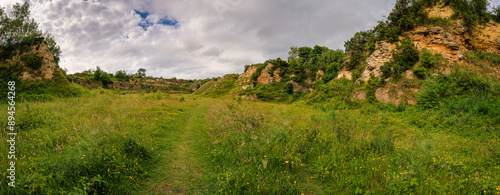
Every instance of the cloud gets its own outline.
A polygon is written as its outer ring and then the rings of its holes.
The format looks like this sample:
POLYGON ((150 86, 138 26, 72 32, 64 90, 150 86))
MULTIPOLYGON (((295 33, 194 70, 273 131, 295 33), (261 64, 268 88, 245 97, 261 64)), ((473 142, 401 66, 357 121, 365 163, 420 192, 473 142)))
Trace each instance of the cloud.
MULTIPOLYGON (((343 49, 343 43, 359 31, 370 29, 387 16, 394 5, 395 0, 340 0, 336 1, 314 0, 310 1, 292 0, 255 0, 251 1, 239 0, 219 0, 213 1, 195 0, 185 1, 163 0, 110 0, 106 1, 94 0, 32 0, 32 17, 40 24, 40 28, 52 34, 61 47, 62 52, 60 65, 68 69, 69 73, 79 72, 100 66, 105 71, 114 73, 119 70, 125 70, 129 73, 134 73, 140 68, 147 69, 147 75, 190 79, 216 77, 231 73, 242 73, 246 64, 260 63, 268 59, 280 57, 286 60, 288 51, 291 46, 309 46, 320 45, 335 49, 343 49)), ((1 6, 10 7, 16 0, 2 0, 1 6)), ((494 0, 491 4, 498 5, 500 0, 494 0)))

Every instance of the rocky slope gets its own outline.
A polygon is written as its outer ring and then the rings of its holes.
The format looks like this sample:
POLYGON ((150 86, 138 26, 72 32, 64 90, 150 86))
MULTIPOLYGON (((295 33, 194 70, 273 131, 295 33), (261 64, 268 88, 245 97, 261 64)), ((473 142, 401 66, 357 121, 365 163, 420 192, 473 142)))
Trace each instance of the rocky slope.
POLYGON ((46 43, 42 39, 35 44, 30 46, 28 52, 23 52, 15 51, 15 55, 10 59, 0 62, 0 66, 10 67, 19 78, 23 80, 38 80, 43 78, 48 79, 52 79, 54 76, 54 74, 59 74, 59 68, 55 62, 54 57, 46 43), (26 56, 38 56, 41 60, 41 66, 38 68, 31 68, 28 66, 26 61, 22 60, 26 56))
MULTIPOLYGON (((424 10, 428 13, 429 18, 439 21, 448 21, 441 23, 437 22, 435 25, 419 26, 409 31, 401 33, 400 40, 406 37, 410 38, 420 52, 425 49, 434 54, 441 54, 443 58, 447 61, 446 67, 437 67, 443 73, 448 74, 453 66, 459 66, 466 63, 466 53, 471 50, 477 50, 494 54, 500 54, 500 24, 496 23, 492 21, 484 25, 479 26, 474 29, 472 34, 468 33, 459 19, 455 20, 451 19, 454 13, 453 9, 447 6, 438 5, 424 10)), ((416 98, 415 97, 420 87, 410 80, 415 80, 416 76, 411 69, 402 74, 407 81, 397 83, 391 82, 391 79, 385 79, 388 81, 386 85, 377 89, 375 95, 378 101, 397 104, 402 101, 411 104, 416 104, 416 98)), ((396 44, 380 41, 375 44, 375 50, 371 55, 366 58, 366 66, 361 75, 356 82, 359 84, 368 81, 372 76, 381 78, 382 73, 381 68, 385 62, 393 60, 393 54, 396 49, 396 44)), ((281 81, 279 74, 279 69, 271 72, 273 64, 269 63, 265 68, 260 71, 256 84, 268 84, 281 81)), ((252 65, 241 75, 235 83, 245 89, 252 87, 251 77, 259 70, 259 65, 252 65)), ((299 91, 308 92, 312 91, 311 84, 321 79, 323 72, 318 72, 315 80, 309 79, 304 82, 307 84, 300 85, 292 81, 286 81, 294 84, 294 92, 299 91)), ((353 72, 343 69, 338 72, 337 79, 347 79, 352 80, 353 76, 353 72)), ((358 100, 362 100, 366 99, 366 92, 358 90, 352 94, 352 99, 358 100)), ((488 70, 488 74, 495 74, 497 78, 500 78, 500 69, 498 66, 488 70)), ((291 79, 295 75, 288 75, 291 79)))

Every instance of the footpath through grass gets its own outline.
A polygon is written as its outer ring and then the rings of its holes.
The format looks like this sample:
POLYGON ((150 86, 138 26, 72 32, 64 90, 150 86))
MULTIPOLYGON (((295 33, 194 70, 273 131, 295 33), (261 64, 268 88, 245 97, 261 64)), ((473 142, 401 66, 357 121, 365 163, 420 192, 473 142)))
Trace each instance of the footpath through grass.
POLYGON ((183 110, 183 117, 175 123, 175 130, 170 133, 168 138, 164 141, 170 142, 170 147, 161 154, 161 161, 157 162, 156 167, 152 173, 153 176, 148 180, 144 186, 137 194, 208 194, 206 185, 210 183, 206 178, 206 160, 201 149, 205 134, 204 127, 204 117, 207 111, 207 107, 213 101, 209 100, 193 100, 188 98, 187 101, 191 101, 195 104, 183 110))

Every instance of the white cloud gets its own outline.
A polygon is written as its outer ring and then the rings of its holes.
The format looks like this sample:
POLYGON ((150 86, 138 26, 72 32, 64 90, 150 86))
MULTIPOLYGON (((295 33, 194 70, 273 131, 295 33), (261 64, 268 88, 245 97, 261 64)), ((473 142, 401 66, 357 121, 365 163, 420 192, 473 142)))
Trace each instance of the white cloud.
MULTIPOLYGON (((99 66, 105 71, 113 73, 118 70, 127 70, 130 74, 141 68, 147 68, 147 75, 190 79, 222 76, 226 74, 243 72, 244 65, 263 62, 268 59, 280 57, 286 59, 289 47, 322 45, 335 49, 343 49, 343 43, 357 31, 370 29, 380 20, 388 15, 394 4, 395 0, 379 0, 375 1, 357 0, 341 0, 337 1, 315 0, 311 1, 291 0, 254 0, 250 1, 238 0, 218 0, 214 1, 192 0, 187 1, 165 0, 111 0, 107 1, 91 0, 39 0, 31 2, 32 16, 44 31, 50 32, 61 46, 62 52, 60 65, 68 69, 70 73, 79 72, 99 66), (152 24, 146 31, 138 25, 143 19, 134 10, 150 13, 145 20, 152 24), (179 22, 175 26, 156 24, 161 18, 179 22)), ((1 6, 10 7, 17 0, 2 0, 1 6)), ((492 4, 498 6, 499 0, 494 0, 492 4)))

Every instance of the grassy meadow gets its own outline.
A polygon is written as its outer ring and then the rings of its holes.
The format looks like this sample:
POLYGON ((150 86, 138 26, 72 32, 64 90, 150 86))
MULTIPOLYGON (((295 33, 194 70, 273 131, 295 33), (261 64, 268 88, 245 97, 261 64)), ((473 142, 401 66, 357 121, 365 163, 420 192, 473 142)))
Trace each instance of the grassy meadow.
MULTIPOLYGON (((393 106, 380 103, 332 102, 311 105, 301 100, 292 104, 263 102, 226 98, 210 98, 194 95, 181 95, 161 93, 124 93, 100 89, 86 92, 83 96, 72 98, 59 98, 46 102, 31 101, 17 104, 16 121, 18 130, 17 145, 16 188, 9 188, 6 181, 7 163, 2 164, 2 183, 0 190, 2 194, 228 194, 500 194, 500 164, 499 120, 494 110, 489 110, 491 115, 468 111, 466 106, 477 100, 472 98, 452 101, 438 109, 423 109, 416 106, 393 106)), ((0 157, 3 162, 7 162, 7 144, 2 144, 0 157)), ((8 140, 4 126, 1 140, 8 140)), ((1 112, 0 117, 7 118, 7 112, 1 112)), ((8 105, 1 105, 3 111, 8 105)))

